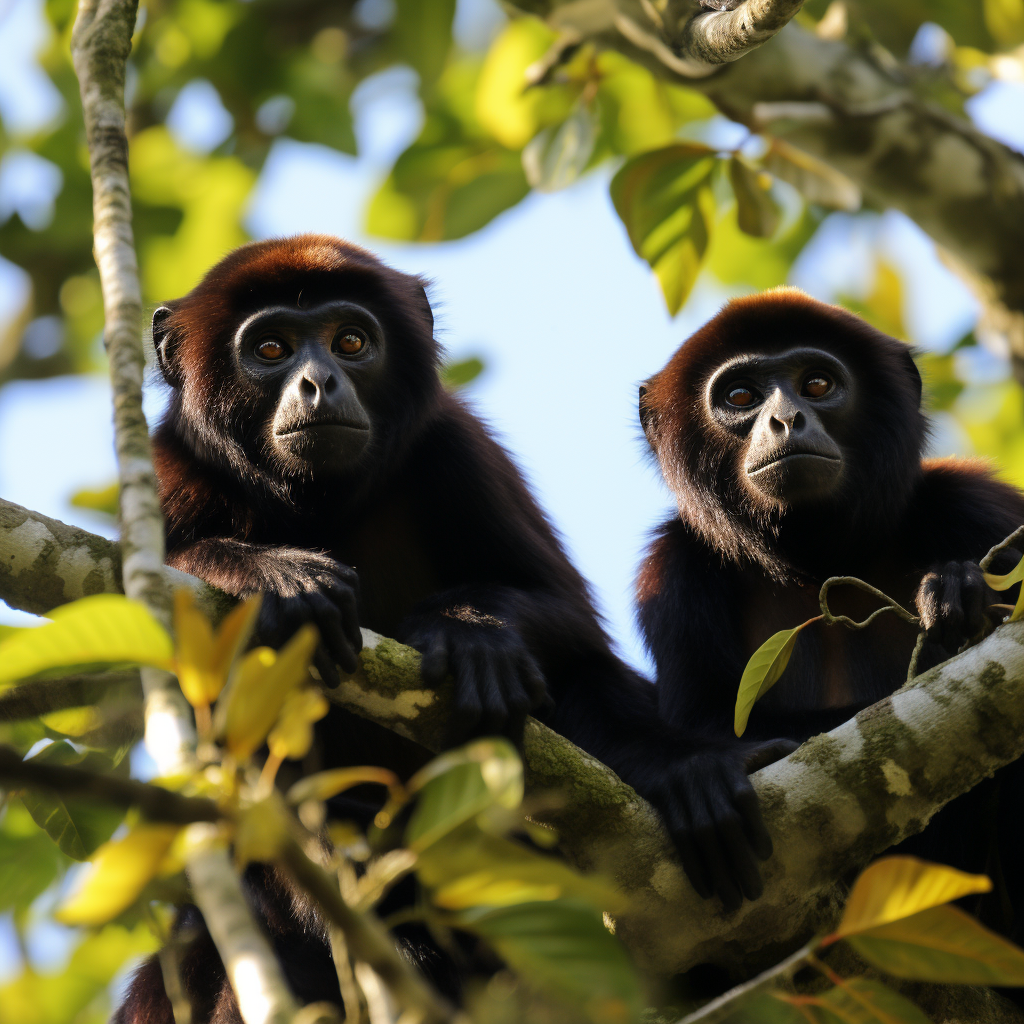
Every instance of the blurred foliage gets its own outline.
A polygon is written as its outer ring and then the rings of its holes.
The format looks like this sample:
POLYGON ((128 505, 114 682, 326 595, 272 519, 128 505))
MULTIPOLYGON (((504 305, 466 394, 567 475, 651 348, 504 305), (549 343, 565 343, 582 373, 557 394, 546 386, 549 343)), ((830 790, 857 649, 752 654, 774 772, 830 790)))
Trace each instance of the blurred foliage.
MULTIPOLYGON (((424 898, 408 913, 440 935, 461 932, 494 947, 508 966, 501 984, 518 989, 531 1007, 559 1013, 562 1021, 625 1024, 638 1018, 643 1002, 639 978, 625 950, 606 925, 603 914, 622 910, 622 899, 601 876, 583 876, 543 850, 556 837, 525 817, 523 767, 518 753, 505 738, 479 740, 436 757, 405 783, 385 768, 361 767, 323 771, 303 778, 283 794, 273 785, 284 760, 303 761, 313 744, 312 726, 329 708, 308 668, 319 637, 314 626, 304 625, 280 651, 260 646, 245 653, 260 605, 259 594, 238 605, 215 630, 196 605, 190 590, 175 592, 173 656, 170 637, 144 607, 120 595, 99 595, 57 609, 45 626, 9 631, 0 642, 0 664, 9 667, 0 688, 62 670, 142 664, 172 668, 196 714, 200 758, 190 770, 160 784, 188 795, 212 798, 221 812, 215 843, 231 849, 239 871, 253 859, 294 865, 303 844, 331 859, 322 884, 336 884, 354 914, 368 914, 395 882, 414 870, 424 898), (326 802, 353 787, 370 783, 381 786, 383 806, 368 834, 351 822, 326 821, 326 802)), ((24 935, 37 915, 83 930, 63 972, 40 974, 27 958, 18 977, 0 986, 0 1020, 27 1024, 65 1024, 105 1019, 105 989, 115 974, 166 939, 167 901, 186 899, 185 862, 198 839, 187 825, 142 820, 137 812, 28 787, 4 792, 0 804, 0 912, 10 912, 17 935, 24 935), (89 859, 89 866, 69 885, 62 879, 72 861, 89 859), (60 909, 52 911, 55 890, 60 892, 60 909)), ((60 737, 27 756, 27 761, 72 766, 92 774, 94 791, 102 792, 102 780, 125 770, 124 747, 92 744, 74 729, 75 743, 60 737)), ((23 753, 37 732, 0 725, 0 740, 23 753)), ((37 725, 53 733, 53 712, 37 725)), ((104 705, 88 709, 102 717, 104 705)))

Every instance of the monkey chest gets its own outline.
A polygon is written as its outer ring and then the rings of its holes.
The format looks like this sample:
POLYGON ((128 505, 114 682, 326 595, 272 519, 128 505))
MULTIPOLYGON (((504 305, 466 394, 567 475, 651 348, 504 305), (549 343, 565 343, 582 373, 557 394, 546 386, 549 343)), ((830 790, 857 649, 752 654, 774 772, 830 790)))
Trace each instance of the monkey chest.
MULTIPOLYGON (((905 680, 916 637, 916 629, 892 613, 885 613, 861 630, 817 621, 799 633, 789 664, 772 691, 763 698, 765 709, 805 710, 842 707, 877 700, 897 689, 905 680)), ((817 587, 778 587, 767 583, 747 589, 749 598, 743 618, 744 662, 774 633, 794 627, 820 614, 817 587)), ((834 615, 845 615, 860 623, 881 605, 877 599, 853 587, 832 588, 829 595, 829 607, 834 615)), ((874 584, 912 610, 906 581, 891 579, 874 584)))

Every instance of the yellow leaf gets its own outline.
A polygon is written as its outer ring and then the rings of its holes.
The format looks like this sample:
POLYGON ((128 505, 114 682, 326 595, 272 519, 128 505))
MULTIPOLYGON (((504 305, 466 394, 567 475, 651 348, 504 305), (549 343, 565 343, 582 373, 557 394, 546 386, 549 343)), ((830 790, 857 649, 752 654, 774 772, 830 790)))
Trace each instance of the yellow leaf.
POLYGON ((481 906, 505 906, 529 902, 554 900, 562 895, 562 887, 555 883, 529 882, 516 878, 503 877, 487 871, 481 871, 461 878, 436 890, 432 895, 432 902, 443 909, 458 910, 481 906))
POLYGON ((379 783, 393 792, 401 791, 402 787, 398 776, 384 768, 368 766, 360 766, 323 771, 309 776, 294 784, 287 793, 287 800, 294 805, 309 800, 326 800, 354 786, 366 783, 379 783))
MULTIPOLYGON (((1024 557, 1011 572, 1002 576, 998 576, 987 573, 983 573, 986 584, 992 589, 998 591, 1005 591, 1014 585, 1024 581, 1024 557)), ((1024 587, 1021 587, 1017 600, 1009 621, 1019 621, 1024 615, 1024 587)))
POLYGON ((180 826, 163 824, 139 824, 122 838, 102 844, 91 859, 92 867, 80 889, 60 908, 55 917, 63 923, 70 925, 100 925, 112 919, 131 905, 146 885, 157 873, 174 839, 180 830, 180 826))
POLYGON ((143 605, 122 595, 100 594, 78 600, 48 613, 50 622, 40 627, 19 630, 0 643, 0 690, 17 681, 53 671, 104 665, 142 664, 168 669, 172 668, 172 649, 170 636, 143 605))
POLYGON ((826 944, 914 915, 924 910, 944 904, 970 894, 990 891, 993 885, 987 876, 967 874, 946 866, 931 863, 907 856, 892 856, 875 862, 862 872, 851 890, 841 922, 836 931, 825 940, 826 944))
POLYGON ((275 792, 269 797, 253 804, 239 812, 234 840, 234 855, 236 864, 242 866, 252 861, 269 862, 278 858, 282 847, 290 832, 288 815, 279 795, 275 792))
POLYGON ((787 666, 793 651, 797 637, 803 629, 821 619, 819 615, 794 628, 777 632, 758 648, 748 662, 743 672, 739 686, 735 708, 734 730, 738 737, 743 735, 753 706, 779 679, 787 666))
POLYGON ((256 648, 243 658, 234 674, 226 699, 217 705, 225 704, 223 715, 218 716, 218 730, 225 738, 228 750, 239 760, 245 760, 257 750, 274 724, 289 693, 308 677, 309 662, 318 643, 318 633, 314 626, 307 624, 300 628, 279 654, 266 647, 256 648))
POLYGON ((956 984, 1024 986, 1024 951, 986 928, 956 906, 944 905, 850 936, 847 940, 862 957, 888 974, 917 981, 956 984))
POLYGON ((313 736, 312 725, 327 714, 330 706, 322 693, 314 688, 306 687, 290 694, 286 700, 277 723, 268 735, 268 743, 271 753, 282 760, 286 758, 297 759, 304 757, 311 747, 313 736))
POLYGON ((206 617, 197 606, 192 592, 186 588, 179 588, 174 595, 174 620, 177 645, 177 674, 182 691, 194 707, 209 705, 219 696, 233 662, 249 639, 261 604, 261 595, 255 595, 240 604, 229 613, 215 635, 206 617))
POLYGON ((56 711, 40 716, 40 720, 50 729, 67 736, 82 736, 100 727, 103 723, 103 717, 95 706, 81 706, 56 711))

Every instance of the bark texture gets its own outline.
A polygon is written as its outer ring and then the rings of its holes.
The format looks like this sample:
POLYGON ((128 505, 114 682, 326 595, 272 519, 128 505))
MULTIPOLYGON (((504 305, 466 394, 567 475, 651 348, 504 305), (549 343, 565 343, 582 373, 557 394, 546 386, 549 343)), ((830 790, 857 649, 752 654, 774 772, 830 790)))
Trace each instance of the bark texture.
MULTIPOLYGON (((700 963, 714 963, 745 976, 778 961, 812 932, 833 923, 844 895, 834 881, 925 826, 936 810, 1024 752, 1024 623, 1004 625, 982 643, 928 673, 830 733, 812 739, 792 755, 753 776, 777 852, 765 866, 766 890, 761 899, 726 918, 692 891, 654 810, 605 766, 539 722, 528 721, 524 747, 527 783, 531 792, 557 791, 565 803, 545 817, 560 832, 562 852, 579 868, 609 873, 630 901, 630 910, 617 921, 617 932, 645 970, 661 975, 678 973, 700 963)), ((425 688, 419 676, 419 653, 365 629, 359 670, 328 695, 338 703, 433 750, 440 750, 451 691, 425 688)), ((112 557, 113 543, 59 523, 65 543, 90 550, 97 564, 112 557)), ((224 595, 193 579, 202 606, 216 619, 230 606, 224 595)), ((19 548, 8 532, 0 559, 16 554, 31 573, 36 560, 45 575, 50 562, 19 548)), ((0 597, 17 606, 2 577, 0 597)), ((43 520, 19 508, 33 523, 43 520)), ((190 579, 166 569, 169 578, 190 579)))

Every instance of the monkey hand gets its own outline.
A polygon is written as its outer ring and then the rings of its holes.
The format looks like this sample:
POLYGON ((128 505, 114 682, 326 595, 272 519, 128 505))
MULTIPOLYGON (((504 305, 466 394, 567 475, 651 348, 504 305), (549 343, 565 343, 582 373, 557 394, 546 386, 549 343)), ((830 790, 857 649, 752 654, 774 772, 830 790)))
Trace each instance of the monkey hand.
POLYGON ((290 547, 266 547, 259 552, 257 580, 251 589, 263 591, 263 600, 256 632, 263 642, 276 647, 282 646, 301 625, 311 622, 317 626, 322 639, 313 661, 325 684, 334 688, 340 681, 337 666, 347 673, 356 671, 362 640, 358 618, 358 578, 355 570, 321 553, 290 547))
POLYGON ((520 744, 527 715, 549 701, 543 673, 516 628, 507 622, 464 605, 423 619, 406 638, 406 642, 422 653, 421 674, 428 684, 437 688, 449 675, 454 680, 455 690, 448 726, 448 745, 455 745, 475 736, 503 735, 520 744))
POLYGON ((685 871, 696 892, 705 899, 717 894, 726 912, 736 911, 744 898, 757 899, 764 889, 758 862, 772 856, 772 841, 760 813, 759 799, 747 775, 791 753, 799 744, 786 738, 760 742, 733 742, 700 750, 671 764, 659 787, 664 791, 651 798, 661 811, 668 830, 677 847, 685 871))
POLYGON ((981 569, 977 563, 951 561, 932 568, 923 578, 916 594, 916 603, 924 630, 926 643, 918 667, 919 672, 952 656, 968 643, 981 637, 989 624, 985 611, 989 602, 988 593, 981 569))

